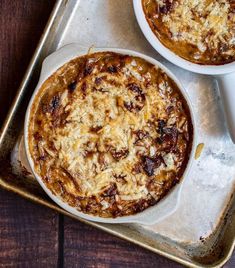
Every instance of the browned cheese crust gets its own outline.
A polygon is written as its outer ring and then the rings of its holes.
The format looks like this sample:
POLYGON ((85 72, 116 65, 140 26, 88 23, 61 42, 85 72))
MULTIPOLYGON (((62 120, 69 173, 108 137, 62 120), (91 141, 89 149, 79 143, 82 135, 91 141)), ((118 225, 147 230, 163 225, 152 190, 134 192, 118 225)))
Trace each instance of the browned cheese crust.
POLYGON ((44 82, 35 98, 31 109, 28 129, 29 133, 29 147, 36 171, 50 191, 65 202, 82 212, 103 217, 114 217, 135 214, 157 203, 181 178, 187 164, 192 143, 193 128, 188 107, 176 84, 159 68, 138 57, 127 56, 109 52, 99 52, 76 58, 63 66, 44 82))
POLYGON ((154 34, 155 34, 162 44, 181 57, 194 63, 210 65, 221 65, 235 61, 235 0, 142 0, 143 9, 147 20, 154 34))

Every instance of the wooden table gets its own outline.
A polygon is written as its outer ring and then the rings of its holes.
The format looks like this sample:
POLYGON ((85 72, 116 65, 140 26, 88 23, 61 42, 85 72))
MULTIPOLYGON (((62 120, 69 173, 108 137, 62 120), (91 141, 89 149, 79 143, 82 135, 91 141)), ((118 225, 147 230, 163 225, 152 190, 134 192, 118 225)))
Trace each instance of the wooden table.
MULTIPOLYGON (((0 267, 94 267, 182 267, 173 262, 139 247, 71 219, 63 216, 46 208, 31 203, 11 193, 0 190, 0 267)), ((0 57, 1 61, 0 68, 0 124, 2 123, 28 64, 54 4, 54 0, 0 0, 0 31, 1 35, 0 48, 0 57)), ((225 267, 235 267, 235 253, 233 257, 225 267)))

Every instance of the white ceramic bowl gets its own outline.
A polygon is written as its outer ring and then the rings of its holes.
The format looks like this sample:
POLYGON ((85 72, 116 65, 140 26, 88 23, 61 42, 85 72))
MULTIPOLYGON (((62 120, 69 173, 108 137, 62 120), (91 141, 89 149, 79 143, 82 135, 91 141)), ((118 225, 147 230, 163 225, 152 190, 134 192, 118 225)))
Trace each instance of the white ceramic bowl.
POLYGON ((141 212, 134 215, 114 218, 104 218, 83 213, 70 206, 52 193, 46 186, 39 175, 35 172, 34 163, 29 152, 28 137, 28 130, 30 110, 36 94, 45 80, 50 76, 60 67, 70 60, 79 56, 87 54, 87 49, 85 49, 76 44, 71 44, 65 46, 53 53, 44 60, 39 81, 37 86, 32 96, 26 113, 24 129, 25 148, 28 161, 34 175, 44 190, 52 200, 65 210, 76 216, 92 221, 107 223, 139 223, 148 225, 156 223, 171 214, 176 210, 179 200, 182 185, 185 180, 192 162, 195 150, 195 122, 190 101, 182 86, 177 79, 167 68, 157 61, 152 58, 137 52, 124 49, 108 48, 97 48, 93 49, 93 52, 102 51, 110 51, 122 54, 140 57, 153 64, 158 66, 167 73, 167 75, 173 79, 181 91, 182 94, 186 100, 190 110, 194 132, 194 137, 190 157, 181 182, 174 187, 166 196, 155 205, 141 212))
POLYGON ((224 109, 229 132, 231 139, 235 144, 235 91, 234 87, 235 81, 235 60, 234 62, 222 65, 202 65, 193 63, 184 59, 173 52, 162 44, 157 37, 153 32, 146 19, 143 8, 142 4, 142 0, 133 0, 133 5, 135 14, 139 25, 142 31, 146 38, 156 51, 160 54, 165 58, 174 64, 180 67, 193 72, 201 74, 213 75, 216 79, 219 87, 224 109))
POLYGON ((190 71, 202 74, 217 75, 226 74, 235 71, 235 62, 223 65, 202 65, 193 63, 184 59, 173 52, 162 44, 153 32, 148 23, 145 16, 142 5, 142 1, 140 0, 133 0, 133 4, 136 17, 139 25, 142 31, 146 38, 153 47, 156 50, 164 57, 171 62, 180 67, 190 71))

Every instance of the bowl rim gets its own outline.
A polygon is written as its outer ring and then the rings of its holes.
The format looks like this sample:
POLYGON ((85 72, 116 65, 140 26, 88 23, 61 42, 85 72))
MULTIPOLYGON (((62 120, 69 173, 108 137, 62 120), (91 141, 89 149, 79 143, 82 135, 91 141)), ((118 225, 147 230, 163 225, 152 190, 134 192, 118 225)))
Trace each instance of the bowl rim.
POLYGON ((189 61, 179 56, 163 45, 157 37, 153 32, 147 21, 143 8, 142 4, 142 0, 133 0, 133 6, 135 15, 138 23, 145 37, 155 50, 165 58, 172 63, 186 70, 201 74, 216 75, 221 75, 233 72, 235 71, 235 61, 230 63, 219 65, 207 65, 197 64, 189 61))
POLYGON ((77 44, 69 44, 59 49, 47 57, 43 62, 39 81, 32 95, 25 114, 24 131, 24 141, 27 160, 34 176, 47 194, 54 202, 67 211, 76 216, 86 220, 104 223, 136 223, 148 225, 151 225, 161 221, 175 212, 179 204, 180 197, 182 188, 188 176, 189 171, 193 161, 196 147, 196 129, 195 118, 191 102, 184 88, 174 74, 162 64, 153 58, 141 53, 132 50, 117 48, 92 48, 92 53, 99 52, 112 52, 139 57, 161 68, 177 85, 188 106, 193 128, 193 134, 192 147, 186 167, 179 183, 170 190, 156 205, 149 207, 143 211, 133 215, 117 217, 118 218, 105 218, 84 213, 71 206, 55 195, 47 188, 39 174, 34 169, 34 162, 29 151, 28 136, 28 129, 30 113, 32 105, 37 94, 43 83, 59 68, 71 60, 89 53, 87 48, 81 47, 77 44), (156 208, 160 208, 160 204, 163 209, 169 210, 158 217, 153 213, 156 208), (169 205, 167 201, 171 197, 174 201, 174 205, 168 209, 169 205))

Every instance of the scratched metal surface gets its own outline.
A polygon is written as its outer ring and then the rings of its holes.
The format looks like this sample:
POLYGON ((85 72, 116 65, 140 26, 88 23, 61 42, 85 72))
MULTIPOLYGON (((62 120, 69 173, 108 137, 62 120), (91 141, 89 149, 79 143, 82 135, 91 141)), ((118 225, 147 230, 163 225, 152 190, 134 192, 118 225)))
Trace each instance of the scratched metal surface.
MULTIPOLYGON (((196 266, 208 261, 198 258, 204 255, 210 256, 210 250, 223 244, 227 238, 227 247, 220 249, 220 253, 211 259, 210 264, 216 266, 218 261, 222 263, 228 256, 234 243, 233 238, 234 234, 225 223, 225 216, 227 212, 234 215, 232 211, 232 197, 235 186, 235 148, 228 135, 217 89, 212 77, 191 73, 173 65, 161 57, 148 43, 141 32, 135 18, 131 0, 92 0, 80 1, 72 0, 57 2, 66 2, 62 15, 54 18, 55 24, 44 43, 42 57, 66 44, 73 43, 78 43, 82 46, 89 48, 93 45, 97 47, 116 47, 132 49, 146 54, 155 58, 164 64, 177 76, 184 86, 192 102, 196 117, 197 133, 197 142, 205 145, 199 159, 194 162, 183 189, 179 207, 175 213, 156 225, 150 226, 145 226, 133 224, 129 225, 105 225, 97 224, 108 231, 125 238, 187 265, 196 266), (221 258, 221 252, 225 255, 221 258)), ((25 161, 24 150, 19 141, 15 146, 11 159, 14 172, 20 175, 21 167, 18 160, 27 168, 25 161)))

